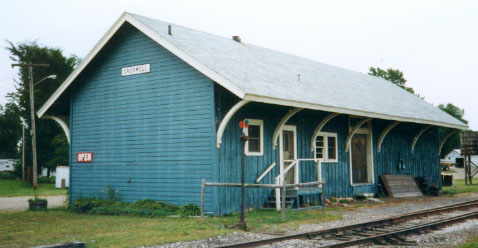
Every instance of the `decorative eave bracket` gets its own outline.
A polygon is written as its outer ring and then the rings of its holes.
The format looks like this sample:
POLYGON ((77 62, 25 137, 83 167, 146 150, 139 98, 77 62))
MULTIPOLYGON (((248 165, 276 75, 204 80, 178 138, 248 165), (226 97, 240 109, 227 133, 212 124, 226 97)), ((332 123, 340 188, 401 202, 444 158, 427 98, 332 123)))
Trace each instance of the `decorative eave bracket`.
POLYGON ((341 114, 337 113, 331 113, 322 120, 317 126, 314 131, 311 141, 311 149, 313 152, 314 148, 314 144, 315 140, 318 135, 329 121, 330 121, 339 115, 341 114))
POLYGON ((48 115, 44 115, 43 118, 46 119, 50 119, 55 121, 62 129, 66 137, 69 144, 70 144, 70 131, 68 126, 66 122, 62 119, 56 116, 48 115))
POLYGON ((373 119, 371 118, 361 120, 355 127, 354 126, 346 140, 346 151, 348 152, 350 147, 351 141, 353 137, 364 124, 371 121, 373 119))
POLYGON ((273 148, 275 149, 278 143, 278 140, 280 132, 289 119, 302 110, 304 109, 302 108, 294 108, 296 109, 292 109, 289 111, 287 113, 281 120, 278 124, 273 134, 273 140, 272 138, 273 144, 273 148))
POLYGON ((447 134, 441 142, 439 147, 438 154, 440 155, 442 151, 443 147, 449 138, 450 138, 454 135, 460 132, 459 130, 452 130, 451 132, 447 134))
POLYGON ((400 122, 396 121, 390 124, 384 129, 379 137, 377 147, 378 145, 378 152, 381 152, 381 150, 383 142, 390 131, 398 125, 399 125, 400 122))
POLYGON ((430 129, 432 128, 432 126, 429 126, 422 128, 414 138, 411 146, 411 152, 413 153, 415 149, 416 145, 418 142, 421 136, 425 133, 430 129))
POLYGON ((224 133, 226 127, 230 120, 234 115, 237 111, 238 111, 245 105, 251 101, 246 100, 242 100, 238 102, 226 113, 226 114, 220 123, 218 129, 217 128, 216 143, 216 147, 219 149, 221 147, 222 141, 222 137, 224 133))

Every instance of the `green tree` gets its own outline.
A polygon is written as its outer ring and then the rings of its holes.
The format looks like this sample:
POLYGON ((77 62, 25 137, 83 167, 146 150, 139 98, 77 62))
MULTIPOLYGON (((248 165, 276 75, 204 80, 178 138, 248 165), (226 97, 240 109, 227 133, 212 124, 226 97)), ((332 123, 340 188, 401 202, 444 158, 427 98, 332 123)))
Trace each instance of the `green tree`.
POLYGON ((369 68, 369 72, 368 74, 373 76, 380 77, 395 84, 413 94, 416 94, 413 88, 405 86, 407 81, 404 77, 404 73, 397 69, 395 69, 389 68, 385 70, 378 67, 371 67, 369 68))
MULTIPOLYGON (((459 107, 451 103, 447 103, 449 104, 440 104, 438 107, 442 110, 465 124, 468 124, 468 121, 464 119, 464 115, 465 111, 459 107)), ((443 157, 454 149, 460 148, 461 144, 460 138, 459 134, 456 134, 447 141, 444 146, 440 155, 442 157, 443 157)), ((441 136, 445 136, 448 131, 449 133, 449 130, 445 129, 440 129, 440 132, 441 136)))
MULTIPOLYGON (((61 49, 48 47, 40 45, 35 42, 27 42, 16 44, 9 41, 7 49, 10 54, 10 58, 13 63, 45 63, 50 65, 49 67, 34 68, 34 78, 35 82, 49 75, 53 74, 57 75, 57 80, 46 80, 39 85, 35 86, 35 109, 38 110, 49 97, 59 86, 73 70, 80 60, 75 56, 65 56, 61 49)), ((62 130, 53 121, 49 120, 39 119, 37 122, 37 144, 39 168, 47 166, 50 168, 57 166, 51 162, 55 159, 67 161, 68 151, 66 143, 56 142, 55 139, 58 135, 64 135, 62 130), (62 149, 57 146, 64 146, 62 149), (65 152, 58 153, 60 150, 65 152)), ((28 68, 19 67, 18 75, 18 79, 15 92, 8 94, 9 102, 17 106, 17 115, 24 118, 27 124, 31 123, 30 118, 29 93, 29 83, 28 68)), ((54 107, 67 109, 68 105, 65 103, 59 103, 54 107)), ((29 166, 30 162, 25 165, 29 166)), ((31 133, 27 130, 27 134, 31 133)), ((27 161, 31 161, 29 157, 27 161)))
POLYGON ((0 153, 0 158, 18 158, 18 151, 17 147, 21 138, 21 124, 19 116, 17 114, 18 110, 16 104, 8 103, 3 107, 0 105, 0 153))

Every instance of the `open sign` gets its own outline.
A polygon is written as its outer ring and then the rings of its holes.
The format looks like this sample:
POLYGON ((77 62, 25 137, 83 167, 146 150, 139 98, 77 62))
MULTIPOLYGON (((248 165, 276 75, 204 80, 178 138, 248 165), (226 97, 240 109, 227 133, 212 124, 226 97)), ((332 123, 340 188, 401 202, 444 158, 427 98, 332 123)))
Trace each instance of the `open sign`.
POLYGON ((88 163, 92 162, 93 157, 93 153, 91 152, 78 152, 77 155, 77 162, 80 163, 88 163))

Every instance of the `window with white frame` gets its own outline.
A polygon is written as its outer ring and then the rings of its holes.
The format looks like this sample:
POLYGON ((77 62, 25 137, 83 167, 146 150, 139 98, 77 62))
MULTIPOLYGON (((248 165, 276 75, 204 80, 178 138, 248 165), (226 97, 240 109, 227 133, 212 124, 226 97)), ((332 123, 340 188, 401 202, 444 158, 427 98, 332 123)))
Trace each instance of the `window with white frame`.
POLYGON ((337 138, 337 134, 335 133, 331 133, 321 132, 316 136, 315 141, 315 158, 323 162, 337 162, 338 152, 337 138))
POLYGON ((261 120, 251 119, 247 119, 248 125, 248 137, 249 137, 245 145, 245 154, 249 156, 262 156, 263 154, 263 121, 261 120))

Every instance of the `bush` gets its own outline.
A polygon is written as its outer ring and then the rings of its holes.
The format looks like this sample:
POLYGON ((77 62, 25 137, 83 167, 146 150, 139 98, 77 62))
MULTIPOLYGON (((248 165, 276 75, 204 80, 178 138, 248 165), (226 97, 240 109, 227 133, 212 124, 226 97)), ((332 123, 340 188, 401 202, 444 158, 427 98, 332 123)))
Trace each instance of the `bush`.
POLYGON ((105 188, 104 192, 106 193, 107 197, 108 200, 113 201, 120 201, 119 190, 114 189, 113 186, 109 185, 105 188))
POLYGON ((189 216, 196 216, 200 214, 200 209, 196 205, 190 204, 179 207, 175 205, 159 201, 149 200, 142 200, 130 203, 117 201, 92 198, 83 198, 75 201, 71 206, 71 210, 79 213, 83 213, 105 215, 125 215, 151 217, 160 217, 172 215, 189 216))
POLYGON ((82 198, 77 200, 72 204, 71 208, 75 211, 81 213, 88 213, 94 209, 100 207, 112 205, 114 203, 113 201, 103 200, 92 198, 82 198))
POLYGON ((17 177, 14 172, 10 171, 2 171, 4 172, 0 172, 0 179, 16 179, 17 177))
POLYGON ((55 182, 55 177, 53 176, 48 177, 44 176, 38 178, 38 183, 43 184, 54 184, 55 182))
POLYGON ((197 206, 193 204, 186 204, 188 205, 181 206, 179 210, 179 212, 180 216, 184 217, 191 216, 199 216, 200 214, 200 208, 197 206))
POLYGON ((132 204, 132 205, 134 208, 143 209, 158 210, 163 209, 170 211, 176 211, 180 209, 178 206, 171 204, 159 201, 158 201, 147 199, 143 200, 140 200, 133 203, 132 204))

